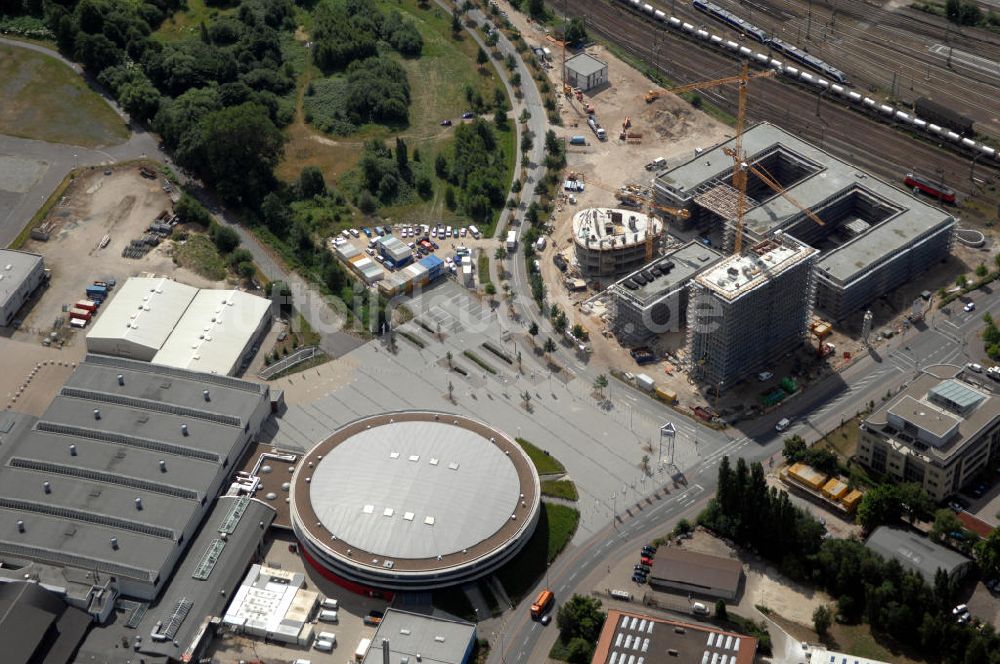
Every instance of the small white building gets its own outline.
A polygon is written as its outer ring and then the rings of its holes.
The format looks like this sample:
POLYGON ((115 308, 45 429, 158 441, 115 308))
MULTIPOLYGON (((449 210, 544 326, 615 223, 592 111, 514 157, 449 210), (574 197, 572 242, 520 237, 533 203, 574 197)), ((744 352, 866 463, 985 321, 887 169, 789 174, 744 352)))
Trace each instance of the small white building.
POLYGON ((609 82, 608 73, 608 63, 583 52, 565 61, 565 81, 571 86, 585 91, 609 82))
POLYGON ((6 327, 12 322, 23 305, 43 281, 45 272, 43 257, 37 254, 14 250, 0 249, 0 327, 6 327))
POLYGON ((270 640, 307 647, 313 639, 313 627, 310 621, 319 599, 318 593, 305 589, 305 576, 301 573, 295 573, 258 564, 254 564, 235 593, 222 620, 223 625, 236 632, 270 640))

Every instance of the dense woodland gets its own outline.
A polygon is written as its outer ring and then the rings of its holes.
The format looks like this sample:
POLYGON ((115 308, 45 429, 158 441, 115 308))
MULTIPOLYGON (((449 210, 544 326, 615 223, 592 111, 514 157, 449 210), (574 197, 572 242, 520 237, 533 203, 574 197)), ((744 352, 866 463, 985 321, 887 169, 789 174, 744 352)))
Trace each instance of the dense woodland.
MULTIPOLYGON (((905 571, 896 560, 887 561, 865 547, 863 542, 855 539, 823 538, 824 527, 806 512, 792 505, 786 493, 766 486, 764 468, 758 463, 749 465, 740 457, 734 469, 725 456, 719 468, 717 493, 698 520, 702 525, 742 547, 758 552, 795 580, 811 584, 827 592, 837 600, 835 619, 848 623, 867 622, 877 636, 901 647, 915 657, 957 664, 1000 663, 1000 638, 990 624, 957 624, 951 610, 956 602, 956 589, 942 571, 931 588, 919 574, 905 571)), ((891 504, 881 522, 904 526, 898 519, 907 513, 898 496, 910 489, 899 492, 881 492, 890 497, 878 496, 874 500, 891 504)), ((979 547, 997 562, 996 543, 999 536, 979 547)))

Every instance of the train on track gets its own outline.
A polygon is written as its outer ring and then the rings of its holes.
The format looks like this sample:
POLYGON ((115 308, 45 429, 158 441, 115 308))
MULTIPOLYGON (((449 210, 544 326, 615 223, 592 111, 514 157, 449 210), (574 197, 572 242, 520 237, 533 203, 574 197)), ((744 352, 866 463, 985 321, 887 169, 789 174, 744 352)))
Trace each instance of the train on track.
POLYGON ((923 176, 912 173, 907 173, 904 179, 904 183, 909 187, 944 202, 954 204, 956 200, 955 192, 941 183, 936 183, 923 176))
MULTIPOLYGON (((826 78, 775 59, 769 53, 757 52, 747 46, 714 34, 655 8, 642 0, 619 0, 624 4, 662 24, 685 35, 760 66, 773 69, 787 78, 844 102, 883 121, 903 126, 928 136, 957 151, 976 157, 983 157, 1000 162, 1000 153, 994 148, 969 138, 953 128, 936 122, 934 118, 921 117, 921 105, 914 109, 907 107, 899 108, 888 105, 850 89, 843 72, 779 39, 772 38, 763 30, 706 0, 693 0, 694 7, 721 20, 785 57, 825 74, 826 78), (706 8, 710 6, 722 13, 706 8)), ((971 120, 967 130, 971 134, 971 120)))

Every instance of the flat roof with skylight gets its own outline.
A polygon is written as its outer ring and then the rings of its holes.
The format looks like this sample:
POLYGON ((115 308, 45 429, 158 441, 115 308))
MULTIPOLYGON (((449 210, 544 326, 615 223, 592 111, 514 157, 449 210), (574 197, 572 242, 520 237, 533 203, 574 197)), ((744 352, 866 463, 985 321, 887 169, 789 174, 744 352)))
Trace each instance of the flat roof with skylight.
POLYGON ((363 419, 346 426, 315 447, 299 465, 292 481, 292 524, 309 553, 330 571, 357 582, 388 588, 440 587, 492 570, 520 549, 533 530, 538 517, 540 486, 536 470, 519 446, 504 434, 480 422, 448 414, 424 412, 398 412, 363 419))

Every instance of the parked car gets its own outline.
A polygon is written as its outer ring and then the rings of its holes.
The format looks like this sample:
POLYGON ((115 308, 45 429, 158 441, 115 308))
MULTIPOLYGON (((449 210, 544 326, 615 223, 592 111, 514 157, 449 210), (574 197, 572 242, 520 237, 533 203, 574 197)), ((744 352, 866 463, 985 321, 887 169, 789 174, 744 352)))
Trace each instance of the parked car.
POLYGON ((468 111, 464 113, 463 112, 462 117, 464 119, 472 119, 475 115, 471 112, 468 111))
POLYGON ((975 310, 975 303, 970 301, 971 302, 966 303, 964 307, 963 308, 965 312, 971 312, 975 310))
POLYGON ((976 363, 967 363, 966 368, 976 373, 982 373, 983 368, 980 364, 976 363))
POLYGON ((759 373, 757 377, 760 382, 765 382, 769 380, 774 376, 773 372, 769 371, 765 371, 759 373))
POLYGON ((789 428, 791 421, 787 418, 783 418, 776 424, 775 428, 777 432, 782 432, 789 428))
POLYGON ((651 566, 653 563, 653 559, 645 555, 643 555, 640 560, 640 563, 644 565, 651 566))
POLYGON ((631 579, 635 582, 641 584, 646 583, 647 579, 646 576, 639 573, 633 573, 631 579))
POLYGON ((651 570, 650 566, 641 563, 634 565, 634 572, 638 572, 644 574, 650 574, 651 570))
POLYGON ((643 555, 647 555, 651 557, 656 554, 657 548, 652 545, 646 545, 642 547, 642 551, 643 555))
POLYGON ((440 125, 446 127, 452 126, 452 121, 449 119, 445 119, 440 122, 440 125))

